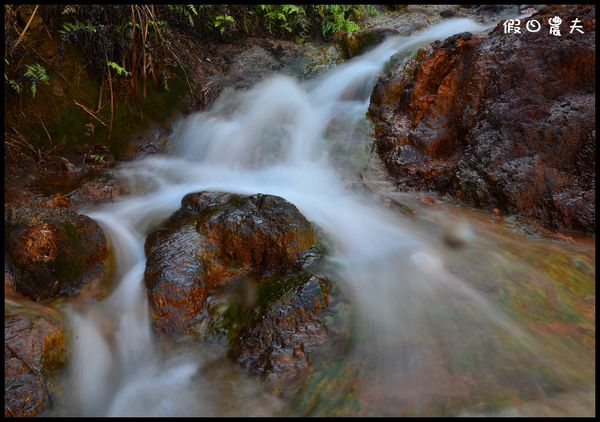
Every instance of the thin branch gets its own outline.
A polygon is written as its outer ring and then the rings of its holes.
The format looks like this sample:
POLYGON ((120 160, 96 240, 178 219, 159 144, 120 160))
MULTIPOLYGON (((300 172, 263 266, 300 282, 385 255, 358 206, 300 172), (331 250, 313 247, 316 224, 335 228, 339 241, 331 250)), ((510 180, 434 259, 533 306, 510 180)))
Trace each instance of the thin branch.
POLYGON ((53 144, 53 141, 42 119, 40 117, 39 119, 41 124, 45 132, 49 139, 51 144, 53 144))
POLYGON ((79 106, 80 107, 87 113, 99 122, 104 126, 108 128, 108 126, 94 114, 92 110, 74 100, 75 105, 79 106))
POLYGON ((33 19, 40 5, 36 5, 24 29, 22 33, 21 33, 13 47, 12 46, 11 52, 20 44, 23 38, 33 19))

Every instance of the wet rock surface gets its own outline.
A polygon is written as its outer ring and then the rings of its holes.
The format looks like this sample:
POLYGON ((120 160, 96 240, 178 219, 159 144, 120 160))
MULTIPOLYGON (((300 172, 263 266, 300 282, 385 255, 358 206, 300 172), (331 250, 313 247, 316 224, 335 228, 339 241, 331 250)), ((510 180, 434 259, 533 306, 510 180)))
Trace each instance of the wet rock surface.
POLYGON ((106 172, 93 179, 82 184, 82 185, 65 195, 68 200, 68 205, 73 208, 84 206, 93 206, 113 201, 120 197, 124 193, 125 189, 117 178, 111 172, 106 172))
POLYGON ((93 220, 88 217, 63 208, 46 208, 38 206, 10 205, 5 210, 5 244, 14 268, 14 290, 36 301, 46 302, 60 296, 70 296, 78 293, 83 286, 102 283, 105 275, 108 255, 107 242, 101 229, 93 220))
POLYGON ((250 38, 242 45, 236 45, 226 44, 218 46, 219 58, 214 64, 214 68, 206 72, 206 81, 203 85, 202 92, 202 102, 191 108, 203 108, 209 106, 224 90, 229 92, 239 89, 248 89, 275 73, 282 73, 297 77, 313 76, 316 72, 311 69, 321 62, 328 64, 339 63, 343 58, 334 46, 334 51, 330 51, 331 46, 327 44, 323 45, 311 43, 299 44, 290 41, 269 39, 256 39, 250 38), (322 56, 322 59, 315 60, 316 55, 322 56))
POLYGON ((146 243, 147 264, 145 278, 155 324, 159 331, 167 333, 182 333, 193 324, 196 317, 204 308, 206 295, 210 289, 235 278, 252 274, 267 274, 284 273, 290 269, 312 245, 314 237, 310 224, 294 206, 280 197, 258 194, 249 196, 216 192, 203 192, 186 195, 182 201, 182 207, 158 228, 148 236, 146 243))
POLYGON ((125 189, 110 169, 115 163, 115 158, 111 155, 98 153, 95 160, 88 154, 77 154, 72 153, 59 156, 49 157, 44 163, 37 165, 23 163, 22 167, 9 166, 5 175, 5 204, 16 204, 49 208, 69 208, 74 210, 81 207, 92 206, 113 201, 125 193, 125 189))
POLYGON ((321 364, 328 361, 349 348, 351 327, 349 302, 334 284, 321 275, 315 275, 308 271, 303 271, 289 276, 273 280, 262 280, 257 286, 257 301, 251 308, 238 301, 230 301, 224 313, 208 319, 212 325, 227 336, 229 348, 229 355, 252 373, 257 375, 269 382, 280 394, 293 394, 298 382, 304 379, 321 364))
POLYGON ((22 417, 36 416, 50 408, 52 403, 52 389, 48 377, 64 363, 66 356, 66 342, 64 325, 58 313, 50 308, 34 304, 27 306, 13 306, 5 303, 5 367, 5 416, 22 417))
POLYGON ((369 114, 376 124, 376 148, 386 167, 403 189, 432 190, 453 196, 471 205, 490 209, 499 208, 502 213, 517 213, 556 229, 592 232, 595 226, 595 169, 595 39, 593 6, 551 6, 530 17, 546 23, 554 15, 560 15, 565 23, 577 18, 582 19, 584 34, 563 32, 563 37, 554 37, 544 31, 503 34, 502 22, 486 36, 476 37, 469 33, 459 34, 420 50, 414 58, 400 67, 392 60, 387 72, 379 80, 372 94, 369 114))
POLYGON ((394 33, 404 36, 408 36, 413 34, 445 19, 454 18, 470 18, 481 22, 496 21, 506 18, 514 17, 519 14, 519 7, 515 5, 428 5, 411 4, 396 7, 396 10, 374 16, 366 16, 360 24, 361 30, 353 34, 359 38, 371 33, 386 32, 394 33))
POLYGON ((226 340, 230 356, 251 372, 267 379, 277 390, 284 391, 292 383, 305 377, 313 369, 313 361, 331 355, 333 349, 347 343, 348 321, 340 323, 339 315, 344 315, 348 302, 318 270, 322 254, 310 224, 292 204, 277 196, 257 194, 249 196, 217 192, 202 192, 184 197, 182 207, 149 236, 145 246, 148 258, 145 277, 155 328, 160 332, 172 335, 189 334, 200 337, 226 340))

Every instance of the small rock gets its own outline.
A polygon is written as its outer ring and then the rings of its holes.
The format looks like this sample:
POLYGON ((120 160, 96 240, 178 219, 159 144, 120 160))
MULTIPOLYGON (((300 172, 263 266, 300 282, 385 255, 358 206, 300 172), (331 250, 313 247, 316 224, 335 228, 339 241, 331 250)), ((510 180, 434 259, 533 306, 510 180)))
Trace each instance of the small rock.
POLYGON ((82 172, 82 168, 77 166, 73 164, 66 158, 65 157, 61 157, 62 163, 63 161, 64 166, 69 174, 77 174, 82 172))
POLYGON ((18 292, 37 301, 48 301, 58 296, 68 296, 77 294, 82 287, 89 283, 99 283, 103 280, 106 269, 108 254, 107 243, 103 232, 96 222, 89 218, 64 208, 46 208, 38 206, 9 205, 6 210, 5 219, 6 240, 10 258, 14 266, 15 287, 18 292))
POLYGON ((442 238, 447 245, 453 248, 461 248, 465 246, 469 243, 473 241, 475 237, 474 233, 471 227, 468 223, 464 222, 460 222, 458 223, 450 223, 443 229, 442 238))

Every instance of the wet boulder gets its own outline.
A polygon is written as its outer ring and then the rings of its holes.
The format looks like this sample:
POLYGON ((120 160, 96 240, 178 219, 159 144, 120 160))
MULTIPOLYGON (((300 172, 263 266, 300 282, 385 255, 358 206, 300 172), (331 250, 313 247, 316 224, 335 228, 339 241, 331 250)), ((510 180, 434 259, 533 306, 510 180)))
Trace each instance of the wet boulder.
POLYGON ((521 34, 504 34, 502 21, 486 35, 459 34, 420 50, 412 60, 393 60, 377 83, 372 94, 369 113, 376 126, 376 150, 390 172, 403 189, 431 190, 450 195, 471 205, 488 209, 498 208, 504 214, 515 213, 526 219, 536 219, 551 228, 592 233, 595 226, 595 51, 594 6, 550 6, 521 22, 523 27, 533 18, 544 25, 556 14, 569 24, 576 18, 582 20, 584 33, 570 33, 564 22, 562 37, 552 36, 547 31, 531 32, 524 29, 521 34))
POLYGON ((186 195, 182 200, 182 207, 148 236, 145 247, 147 258, 145 280, 155 326, 159 332, 185 334, 204 311, 207 294, 213 288, 244 276, 285 274, 298 264, 314 242, 314 235, 311 225, 295 206, 277 196, 258 194, 249 196, 217 192, 202 192, 186 195))
POLYGON ((6 208, 5 219, 5 245, 14 268, 14 290, 36 301, 46 302, 60 296, 69 296, 77 294, 85 286, 102 284, 107 269, 108 247, 103 231, 91 218, 60 207, 52 208, 33 206, 12 205, 6 208))
POLYGON ((349 303, 338 287, 322 275, 315 275, 308 271, 302 271, 291 275, 273 280, 262 280, 259 285, 256 304, 251 307, 245 307, 238 302, 230 303, 217 325, 225 330, 228 340, 230 356, 251 372, 266 380, 280 392, 288 394, 293 390, 297 382, 302 380, 320 364, 330 361, 349 348, 351 329, 349 303))
POLYGON ((22 417, 38 416, 52 407, 53 387, 52 375, 64 364, 66 353, 66 341, 64 323, 59 312, 51 308, 33 303, 27 304, 16 304, 6 301, 5 306, 5 416, 22 417))
POLYGON ((265 379, 279 392, 286 393, 315 368, 315 363, 330 359, 340 350, 348 346, 350 329, 349 303, 338 287, 325 277, 321 268, 324 246, 310 224, 294 205, 277 196, 258 194, 250 196, 218 192, 203 192, 188 195, 182 199, 182 207, 150 234, 146 243, 147 263, 145 279, 155 327, 161 333, 172 335, 185 335, 225 342, 230 356, 250 372, 265 379))

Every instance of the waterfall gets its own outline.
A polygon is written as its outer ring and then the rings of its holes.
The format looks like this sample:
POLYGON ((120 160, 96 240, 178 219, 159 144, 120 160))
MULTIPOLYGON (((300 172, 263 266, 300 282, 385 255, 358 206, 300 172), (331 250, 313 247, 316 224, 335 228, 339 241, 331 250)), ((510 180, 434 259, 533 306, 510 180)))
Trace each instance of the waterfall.
MULTIPOLYGON (((314 80, 302 82, 281 74, 270 77, 251 89, 221 96, 209 110, 190 115, 177 125, 168 154, 148 157, 122 165, 118 172, 128 184, 130 195, 113 203, 80 211, 97 221, 105 232, 116 260, 115 290, 108 298, 84 310, 70 311, 73 333, 71 383, 73 390, 73 413, 87 415, 183 415, 214 412, 204 396, 200 356, 183 355, 169 360, 156 349, 143 279, 145 265, 144 240, 151 229, 179 208, 181 199, 186 193, 213 190, 247 194, 261 193, 279 195, 294 204, 315 225, 321 228, 334 245, 329 259, 335 278, 346 286, 357 306, 359 342, 354 353, 361 361, 365 385, 379 383, 397 392, 397 402, 416 401, 437 393, 440 381, 428 375, 427 370, 446 350, 461 346, 464 341, 480 342, 483 348, 496 335, 508 336, 525 353, 540 353, 538 345, 472 288, 446 270, 443 259, 407 221, 366 194, 351 190, 333 162, 338 159, 331 146, 354 137, 367 137, 357 129, 367 111, 370 92, 384 65, 393 54, 413 51, 420 46, 464 31, 477 32, 487 28, 468 19, 450 19, 412 36, 390 38, 368 52, 332 69, 314 80), (419 333, 425 332, 436 341, 428 344, 419 333)), ((499 348, 495 353, 512 363, 511 350, 499 348)), ((474 371, 485 371, 482 365, 474 371)))

